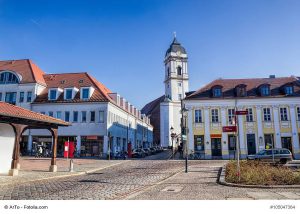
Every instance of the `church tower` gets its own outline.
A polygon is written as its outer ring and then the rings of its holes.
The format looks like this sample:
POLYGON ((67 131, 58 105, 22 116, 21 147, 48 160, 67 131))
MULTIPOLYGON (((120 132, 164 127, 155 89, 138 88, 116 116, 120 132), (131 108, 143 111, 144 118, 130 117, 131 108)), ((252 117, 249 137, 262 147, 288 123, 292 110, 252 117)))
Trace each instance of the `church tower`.
POLYGON ((188 76, 187 59, 187 54, 184 47, 182 47, 180 43, 177 40, 176 36, 175 35, 174 39, 169 48, 166 52, 165 57, 164 64, 165 62, 165 78, 164 82, 165 86, 165 97, 169 98, 171 101, 176 102, 180 102, 182 98, 186 97, 185 96, 185 93, 189 91, 189 87, 188 82, 189 78, 188 76))
POLYGON ((173 146, 178 146, 179 141, 181 132, 180 122, 181 120, 181 100, 185 98, 185 93, 189 91, 189 81, 187 61, 188 57, 185 49, 178 41, 175 34, 173 41, 170 46, 166 52, 164 61, 165 67, 165 76, 164 80, 165 88, 165 97, 164 101, 160 103, 160 139, 162 147, 167 147, 172 146, 172 140, 171 136, 172 132, 179 137, 173 141, 173 146))

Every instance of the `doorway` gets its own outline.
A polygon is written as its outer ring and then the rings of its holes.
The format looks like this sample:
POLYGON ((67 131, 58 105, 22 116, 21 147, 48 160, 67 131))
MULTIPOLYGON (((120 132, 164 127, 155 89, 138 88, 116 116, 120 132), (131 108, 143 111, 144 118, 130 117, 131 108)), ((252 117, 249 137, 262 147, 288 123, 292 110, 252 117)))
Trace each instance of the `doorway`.
POLYGON ((221 138, 211 138, 211 144, 212 152, 212 156, 216 156, 218 157, 222 156, 221 142, 221 138))
POLYGON ((291 137, 281 137, 282 147, 283 148, 289 149, 292 153, 293 155, 293 151, 291 137))
POLYGON ((255 138, 255 134, 247 134, 247 141, 248 155, 256 154, 256 147, 255 138))

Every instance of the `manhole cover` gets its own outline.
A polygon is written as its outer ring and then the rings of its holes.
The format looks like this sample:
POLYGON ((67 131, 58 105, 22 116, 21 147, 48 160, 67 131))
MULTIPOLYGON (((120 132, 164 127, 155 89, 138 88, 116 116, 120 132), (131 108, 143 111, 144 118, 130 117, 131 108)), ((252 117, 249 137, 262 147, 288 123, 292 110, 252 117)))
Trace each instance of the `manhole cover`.
POLYGON ((160 191, 165 192, 178 192, 182 191, 183 187, 179 186, 169 186, 160 191))

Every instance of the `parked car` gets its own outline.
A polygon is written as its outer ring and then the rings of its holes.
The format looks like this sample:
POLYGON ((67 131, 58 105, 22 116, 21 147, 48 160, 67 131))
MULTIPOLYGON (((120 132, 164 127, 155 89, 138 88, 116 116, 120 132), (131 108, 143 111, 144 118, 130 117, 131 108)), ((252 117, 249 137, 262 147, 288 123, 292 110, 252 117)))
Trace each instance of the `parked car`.
POLYGON ((124 160, 125 160, 129 157, 128 156, 127 152, 121 151, 117 152, 117 154, 115 155, 115 159, 124 160))
POLYGON ((293 159, 292 156, 292 154, 290 150, 283 148, 280 149, 266 149, 262 150, 256 154, 254 155, 248 155, 247 159, 250 160, 257 160, 265 162, 273 162, 273 154, 275 163, 280 163, 284 164, 293 159))
POLYGON ((152 154, 151 150, 149 148, 145 148, 142 150, 144 150, 146 155, 148 156, 152 154))
POLYGON ((132 153, 132 157, 135 158, 144 158, 146 155, 144 150, 142 149, 133 149, 132 153))
POLYGON ((150 150, 152 154, 156 154, 157 152, 157 150, 153 147, 151 148, 150 149, 150 150))

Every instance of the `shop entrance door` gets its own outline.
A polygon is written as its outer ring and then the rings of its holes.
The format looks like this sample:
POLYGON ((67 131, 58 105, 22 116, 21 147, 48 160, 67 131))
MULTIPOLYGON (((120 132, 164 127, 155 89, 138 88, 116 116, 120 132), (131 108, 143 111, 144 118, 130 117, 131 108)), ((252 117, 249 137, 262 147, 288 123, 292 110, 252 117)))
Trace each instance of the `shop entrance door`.
POLYGON ((211 140, 212 156, 216 156, 218 157, 222 156, 221 142, 221 138, 212 138, 211 140))
POLYGON ((281 140, 282 144, 282 148, 290 149, 289 150, 293 153, 292 144, 291 137, 282 137, 281 140))
POLYGON ((256 149, 255 138, 255 134, 247 134, 247 143, 248 155, 256 154, 256 149))

